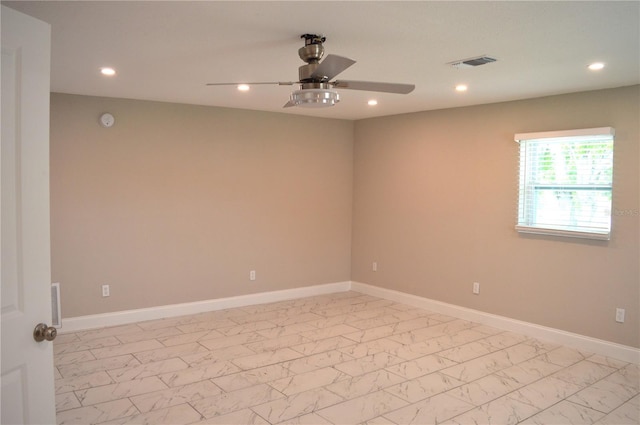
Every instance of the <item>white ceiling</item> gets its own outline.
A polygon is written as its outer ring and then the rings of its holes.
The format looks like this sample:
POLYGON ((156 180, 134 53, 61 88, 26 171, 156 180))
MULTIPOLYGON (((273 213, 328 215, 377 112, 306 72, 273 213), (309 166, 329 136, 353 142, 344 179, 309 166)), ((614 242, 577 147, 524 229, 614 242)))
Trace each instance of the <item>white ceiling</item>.
POLYGON ((640 1, 552 2, 543 1, 447 2, 420 1, 360 2, 184 1, 162 2, 148 1, 76 2, 48 1, 2 3, 52 24, 52 61, 51 90, 56 92, 210 105, 348 119, 363 118, 640 84, 640 1), (296 51, 305 43, 299 38, 304 32, 326 35, 325 52, 353 58, 357 63, 339 75, 339 79, 415 83, 416 90, 407 96, 340 89, 341 103, 331 108, 317 109, 283 108, 293 88, 289 86, 255 86, 245 94, 232 87, 207 87, 206 82, 293 81, 298 79, 297 68, 303 64, 296 51), (476 68, 454 69, 446 63, 486 54, 499 61, 476 68), (97 70, 105 65, 117 68, 117 77, 105 78, 97 70), (600 72, 588 71, 587 64, 596 61, 606 62, 606 67, 600 72), (461 82, 469 85, 467 93, 456 93, 453 87, 461 82), (379 99, 377 107, 366 106, 369 98, 379 99))

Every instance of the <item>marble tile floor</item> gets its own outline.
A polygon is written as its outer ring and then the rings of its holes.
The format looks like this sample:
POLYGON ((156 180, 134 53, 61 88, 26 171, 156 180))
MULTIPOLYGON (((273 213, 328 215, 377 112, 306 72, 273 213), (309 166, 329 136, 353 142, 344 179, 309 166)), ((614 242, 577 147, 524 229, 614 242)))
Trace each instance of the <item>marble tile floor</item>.
POLYGON ((639 366, 558 345, 355 292, 346 292, 59 335, 54 344, 57 424, 468 424, 640 424, 639 366))

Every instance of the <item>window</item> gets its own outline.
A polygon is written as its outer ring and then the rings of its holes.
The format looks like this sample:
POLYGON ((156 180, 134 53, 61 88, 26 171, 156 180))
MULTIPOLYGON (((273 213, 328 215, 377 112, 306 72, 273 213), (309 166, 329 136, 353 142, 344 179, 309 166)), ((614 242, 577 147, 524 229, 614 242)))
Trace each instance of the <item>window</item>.
POLYGON ((520 145, 520 165, 519 198, 517 231, 521 232, 607 240, 610 239, 612 195, 613 147, 614 129, 609 127, 551 132, 516 134, 515 139, 520 145))

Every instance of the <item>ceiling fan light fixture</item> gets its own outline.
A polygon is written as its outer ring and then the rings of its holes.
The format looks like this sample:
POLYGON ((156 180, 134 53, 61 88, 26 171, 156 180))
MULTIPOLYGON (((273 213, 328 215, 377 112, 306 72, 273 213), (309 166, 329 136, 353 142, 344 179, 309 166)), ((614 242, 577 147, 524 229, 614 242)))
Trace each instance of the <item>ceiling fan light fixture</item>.
MULTIPOLYGON (((249 83, 263 85, 272 84, 292 86, 299 83, 299 89, 292 92, 289 100, 282 108, 287 108, 297 106, 308 108, 321 108, 333 106, 340 101, 340 96, 335 89, 345 89, 402 94, 408 94, 414 90, 415 84, 405 84, 378 82, 348 80, 332 81, 336 76, 354 64, 354 60, 344 57, 331 54, 322 59, 324 51, 323 43, 327 38, 313 34, 304 34, 300 37, 305 39, 305 46, 298 51, 300 57, 306 64, 298 68, 299 82, 257 82, 249 83)), ((207 83, 208 86, 220 86, 237 85, 240 90, 243 86, 236 83, 207 83)), ((374 106, 373 102, 369 102, 369 106, 374 106)))
POLYGON ((290 101, 294 106, 297 106, 311 108, 317 108, 333 106, 341 100, 337 91, 329 89, 301 89, 295 91, 291 94, 290 101))

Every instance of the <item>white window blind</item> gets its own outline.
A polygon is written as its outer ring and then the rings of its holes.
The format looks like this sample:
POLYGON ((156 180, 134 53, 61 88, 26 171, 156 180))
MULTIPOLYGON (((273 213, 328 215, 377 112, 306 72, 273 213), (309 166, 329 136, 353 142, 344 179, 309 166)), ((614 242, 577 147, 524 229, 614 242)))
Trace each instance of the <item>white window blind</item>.
POLYGON ((550 132, 516 134, 515 139, 520 145, 520 167, 518 221, 515 229, 520 232, 609 240, 610 236, 612 199, 613 153, 614 129, 610 127, 550 132))

